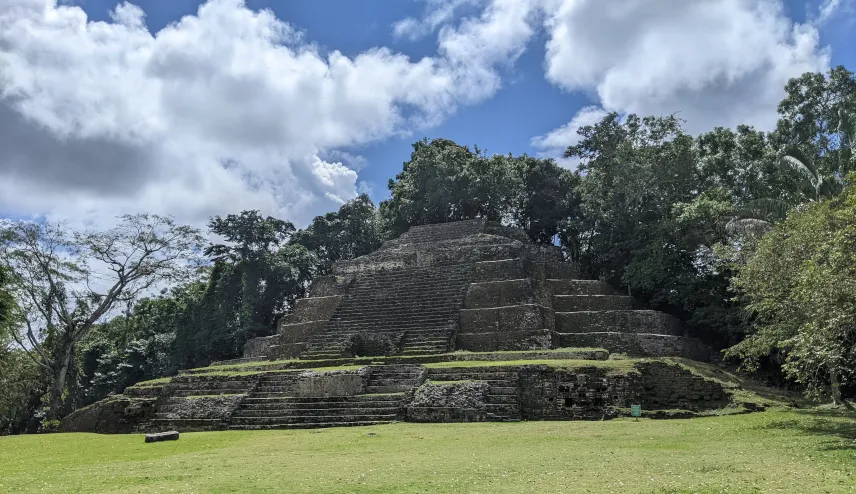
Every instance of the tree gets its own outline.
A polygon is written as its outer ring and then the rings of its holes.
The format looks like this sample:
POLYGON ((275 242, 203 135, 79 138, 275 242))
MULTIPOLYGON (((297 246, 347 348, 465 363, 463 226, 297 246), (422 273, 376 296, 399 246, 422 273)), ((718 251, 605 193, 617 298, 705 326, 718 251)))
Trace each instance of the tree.
POLYGON ((835 403, 845 403, 841 390, 849 386, 852 391, 856 374, 856 187, 852 185, 856 175, 850 175, 850 184, 840 196, 810 204, 791 213, 785 221, 776 225, 761 241, 747 264, 733 280, 734 286, 744 301, 752 320, 750 336, 728 350, 727 354, 742 359, 747 367, 754 367, 758 359, 776 352, 783 352, 786 358, 783 368, 787 376, 805 385, 810 394, 828 394, 835 403))
POLYGON ((119 225, 102 232, 74 231, 59 223, 18 221, 2 230, 1 261, 13 274, 13 289, 22 313, 21 324, 9 334, 31 358, 51 375, 50 398, 50 417, 59 418, 69 372, 78 346, 101 320, 122 301, 132 300, 161 282, 173 283, 186 278, 198 265, 202 239, 197 230, 176 224, 169 217, 141 214, 121 216, 119 225))
POLYGON ((352 259, 369 253, 381 246, 384 235, 381 219, 375 206, 367 195, 363 194, 342 205, 338 211, 315 217, 309 227, 296 233, 291 240, 293 244, 301 245, 316 255, 319 261, 318 272, 323 275, 329 272, 334 262, 343 259, 352 259))
POLYGON ((556 165, 552 159, 541 159, 528 156, 496 155, 488 156, 476 147, 473 151, 446 139, 425 140, 414 143, 410 161, 404 163, 403 170, 389 184, 391 198, 380 205, 380 214, 393 235, 398 235, 414 225, 483 218, 523 228, 535 242, 552 243, 556 235, 566 230, 569 218, 575 214, 575 208, 578 202, 575 187, 577 181, 573 173, 556 165))

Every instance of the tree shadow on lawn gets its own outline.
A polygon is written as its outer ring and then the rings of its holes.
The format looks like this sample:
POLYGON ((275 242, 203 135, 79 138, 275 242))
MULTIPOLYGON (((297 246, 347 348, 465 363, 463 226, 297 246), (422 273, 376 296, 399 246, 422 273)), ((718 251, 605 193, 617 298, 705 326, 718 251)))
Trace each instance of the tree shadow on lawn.
POLYGON ((851 412, 844 409, 824 408, 818 408, 807 410, 796 410, 792 412, 801 415, 805 419, 780 420, 758 427, 763 429, 795 430, 807 434, 824 436, 839 439, 829 441, 820 449, 830 451, 834 450, 845 451, 856 451, 856 413, 851 412))

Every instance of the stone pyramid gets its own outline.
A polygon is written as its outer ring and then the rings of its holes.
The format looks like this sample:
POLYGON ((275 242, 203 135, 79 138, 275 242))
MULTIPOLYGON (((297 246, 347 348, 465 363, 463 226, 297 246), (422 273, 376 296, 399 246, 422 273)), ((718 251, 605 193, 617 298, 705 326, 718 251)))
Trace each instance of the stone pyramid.
POLYGON ((564 262, 558 248, 533 245, 523 232, 480 219, 418 226, 366 256, 334 264, 333 273, 314 281, 309 297, 299 300, 293 313, 282 319, 277 335, 248 341, 241 361, 274 358, 328 359, 341 357, 439 354, 459 350, 479 352, 546 349, 565 347, 598 347, 632 356, 681 356, 699 360, 707 359, 707 349, 696 340, 684 337, 679 321, 661 312, 634 309, 632 297, 620 295, 604 282, 579 279, 577 266, 564 262))
POLYGON ((315 279, 307 296, 281 322, 276 335, 248 341, 242 358, 216 363, 207 368, 183 370, 176 377, 137 384, 124 392, 68 416, 61 427, 67 431, 120 432, 139 431, 286 428, 376 424, 400 421, 434 422, 495 420, 596 419, 628 415, 632 404, 639 404, 650 416, 690 416, 733 404, 733 391, 692 362, 709 358, 709 350, 697 340, 684 336, 679 322, 665 313, 634 309, 634 301, 601 282, 579 279, 577 267, 564 261, 557 247, 533 245, 521 231, 482 220, 418 226, 369 255, 335 264, 331 274, 315 279))

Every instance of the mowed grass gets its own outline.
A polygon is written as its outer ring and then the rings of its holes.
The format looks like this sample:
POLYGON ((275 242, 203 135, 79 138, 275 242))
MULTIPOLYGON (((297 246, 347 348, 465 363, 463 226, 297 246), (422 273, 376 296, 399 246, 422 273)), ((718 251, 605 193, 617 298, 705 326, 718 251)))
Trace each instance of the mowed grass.
POLYGON ((186 433, 176 442, 144 444, 142 435, 65 434, 0 438, 0 492, 213 492, 373 492, 377 493, 430 492, 514 493, 527 492, 718 493, 793 492, 797 493, 856 492, 856 417, 832 410, 772 411, 754 414, 665 421, 623 419, 601 422, 541 422, 446 424, 396 424, 383 426, 313 430, 186 433))

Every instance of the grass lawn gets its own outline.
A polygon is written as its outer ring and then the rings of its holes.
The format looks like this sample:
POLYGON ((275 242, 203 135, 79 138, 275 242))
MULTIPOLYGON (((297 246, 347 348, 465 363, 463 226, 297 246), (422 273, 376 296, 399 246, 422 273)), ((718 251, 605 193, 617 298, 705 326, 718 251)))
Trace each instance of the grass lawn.
POLYGON ((451 492, 510 493, 529 492, 716 493, 793 492, 797 493, 856 492, 856 417, 832 410, 804 410, 664 421, 622 419, 603 422, 544 422, 444 424, 396 424, 384 426, 314 430, 187 433, 177 442, 145 444, 141 435, 64 434, 0 438, 0 492, 322 492, 451 492))

